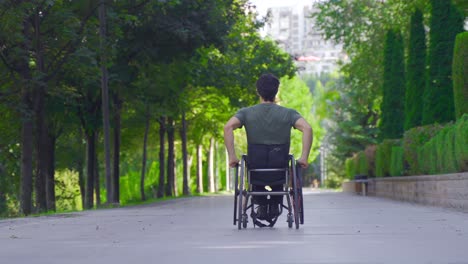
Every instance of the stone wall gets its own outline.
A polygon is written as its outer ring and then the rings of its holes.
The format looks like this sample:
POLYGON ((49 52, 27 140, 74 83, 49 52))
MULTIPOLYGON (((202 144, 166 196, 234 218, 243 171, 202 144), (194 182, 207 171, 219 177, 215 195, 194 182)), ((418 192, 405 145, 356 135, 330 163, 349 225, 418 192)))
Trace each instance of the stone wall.
MULTIPOLYGON (((416 176, 374 178, 369 179, 368 188, 368 195, 424 204, 427 205, 447 207, 463 211, 468 212, 468 172, 449 174, 442 175, 416 176)), ((343 184, 343 192, 358 192, 354 182, 351 181, 343 184)))

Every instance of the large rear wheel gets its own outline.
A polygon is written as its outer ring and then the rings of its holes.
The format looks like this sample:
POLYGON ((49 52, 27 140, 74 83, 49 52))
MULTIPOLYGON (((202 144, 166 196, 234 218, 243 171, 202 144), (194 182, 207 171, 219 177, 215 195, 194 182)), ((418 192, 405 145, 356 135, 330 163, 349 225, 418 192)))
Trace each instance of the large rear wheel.
POLYGON ((294 220, 296 229, 299 229, 299 206, 300 208, 298 194, 297 188, 298 190, 297 172, 296 167, 295 160, 292 160, 293 175, 292 180, 293 188, 293 202, 294 216, 294 220))
POLYGON ((240 174, 239 185, 238 204, 238 220, 237 218, 238 227, 239 231, 242 227, 242 217, 244 213, 243 203, 244 187, 244 171, 245 173, 244 166, 244 159, 242 159, 241 163, 240 174))
POLYGON ((296 171, 297 175, 296 177, 297 187, 296 191, 298 192, 299 206, 299 212, 300 224, 303 225, 304 223, 304 209, 302 185, 302 169, 297 163, 296 165, 296 171))
POLYGON ((235 174, 234 176, 235 180, 234 189, 234 202, 233 225, 236 225, 236 221, 240 218, 237 215, 237 205, 239 192, 238 183, 238 179, 239 175, 238 174, 238 170, 239 166, 236 166, 235 170, 235 174))

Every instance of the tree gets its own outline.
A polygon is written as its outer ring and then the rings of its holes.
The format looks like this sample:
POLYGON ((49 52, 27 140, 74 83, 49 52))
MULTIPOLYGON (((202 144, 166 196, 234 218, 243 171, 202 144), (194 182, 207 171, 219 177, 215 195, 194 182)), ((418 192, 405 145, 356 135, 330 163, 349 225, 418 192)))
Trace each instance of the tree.
POLYGON ((380 134, 382 139, 389 139, 400 138, 403 134, 404 130, 403 126, 404 118, 405 79, 404 78, 404 51, 401 33, 393 30, 389 30, 386 37, 384 53, 384 63, 383 84, 382 89, 383 95, 381 109, 382 114, 380 128, 380 134))
POLYGON ((423 97, 423 109, 422 124, 431 124, 437 122, 441 123, 452 121, 455 117, 452 80, 451 79, 452 71, 451 67, 452 63, 454 43, 456 35, 463 31, 463 27, 464 17, 452 3, 452 1, 442 0, 431 0, 432 7, 430 29, 428 59, 428 68, 426 84, 423 97))
POLYGON ((422 97, 424 93, 425 79, 426 46, 425 31, 423 21, 423 14, 418 8, 411 17, 408 48, 407 79, 405 101, 405 116, 404 129, 405 131, 411 128, 421 125, 422 117, 422 97))
POLYGON ((60 78, 57 74, 65 62, 81 43, 82 36, 92 12, 79 13, 83 7, 87 5, 89 1, 83 1, 71 4, 29 1, 2 1, 1 6, 2 12, 2 28, 0 28, 0 41, 3 45, 1 57, 3 62, 11 72, 11 78, 18 79, 18 87, 21 87, 22 101, 21 111, 23 115, 22 142, 22 209, 25 214, 29 214, 31 210, 32 174, 34 142, 36 150, 36 169, 35 186, 36 200, 39 211, 47 210, 46 188, 48 167, 50 164, 48 152, 49 146, 46 106, 49 86, 52 81, 60 78))
POLYGON ((452 68, 453 74, 453 78, 454 100, 456 116, 457 119, 461 118, 465 113, 468 113, 468 68, 468 32, 464 32, 457 35, 456 40, 454 51, 453 63, 452 68))
POLYGON ((105 0, 99 0, 99 9, 98 13, 99 21, 100 50, 101 78, 101 84, 102 112, 104 135, 104 145, 105 167, 106 194, 107 199, 107 203, 116 202, 119 201, 113 201, 113 194, 110 159, 110 131, 109 104, 108 70, 107 67, 108 60, 107 57, 107 49, 106 45, 107 41, 107 27, 107 17, 106 4, 105 0))

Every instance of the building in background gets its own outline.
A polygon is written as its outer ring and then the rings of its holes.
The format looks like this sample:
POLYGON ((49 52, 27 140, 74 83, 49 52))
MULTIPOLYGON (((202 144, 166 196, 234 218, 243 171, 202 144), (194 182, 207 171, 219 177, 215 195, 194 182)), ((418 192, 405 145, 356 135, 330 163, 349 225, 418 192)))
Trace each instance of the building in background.
POLYGON ((318 75, 335 71, 338 67, 338 61, 347 59, 342 49, 342 45, 325 40, 322 33, 316 26, 315 19, 310 17, 314 13, 319 11, 311 5, 298 8, 292 7, 276 7, 270 8, 270 19, 265 28, 266 36, 271 38, 277 42, 280 46, 296 59, 296 64, 301 75, 309 74, 318 75))

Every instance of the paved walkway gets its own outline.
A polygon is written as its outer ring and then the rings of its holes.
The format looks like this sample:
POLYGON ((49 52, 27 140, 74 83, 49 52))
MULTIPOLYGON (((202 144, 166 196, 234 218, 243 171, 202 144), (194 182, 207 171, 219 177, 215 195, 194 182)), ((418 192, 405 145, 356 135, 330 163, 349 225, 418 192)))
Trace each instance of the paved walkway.
POLYGON ((176 200, 145 206, 82 212, 68 215, 28 218, 0 221, 0 264, 55 264, 128 263, 132 264, 169 263, 346 263, 393 263, 397 264, 436 263, 468 264, 468 214, 439 208, 422 206, 376 198, 329 192, 309 191, 305 197, 305 224, 298 230, 288 228, 283 215, 273 229, 253 229, 250 222, 248 229, 239 231, 232 223, 233 200, 231 196, 202 197, 176 200))

